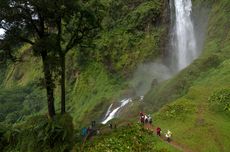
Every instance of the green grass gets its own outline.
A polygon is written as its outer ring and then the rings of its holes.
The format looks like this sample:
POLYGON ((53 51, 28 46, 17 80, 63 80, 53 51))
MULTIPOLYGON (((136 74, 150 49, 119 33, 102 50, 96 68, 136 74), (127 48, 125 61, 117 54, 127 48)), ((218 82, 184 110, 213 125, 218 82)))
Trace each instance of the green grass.
MULTIPOLYGON (((149 132, 142 127, 142 126, 135 124, 136 125, 128 126, 130 127, 124 126, 122 127, 112 131, 108 134, 96 136, 94 137, 92 142, 88 141, 84 147, 84 151, 89 152, 101 152, 101 151, 105 152, 109 151, 116 152, 124 152, 137 151, 148 152, 152 151, 159 152, 175 152, 179 151, 175 149, 168 144, 163 142, 155 135, 151 132, 149 132)), ((77 151, 76 147, 80 147, 76 145, 76 146, 73 151, 77 151)))
POLYGON ((21 54, 16 56, 21 60, 19 62, 8 64, 6 72, 5 78, 2 84, 5 88, 11 88, 17 86, 25 86, 29 84, 30 83, 34 82, 43 77, 42 68, 41 62, 40 59, 32 56, 32 51, 30 46, 28 45, 23 45, 19 50, 19 51, 21 54))

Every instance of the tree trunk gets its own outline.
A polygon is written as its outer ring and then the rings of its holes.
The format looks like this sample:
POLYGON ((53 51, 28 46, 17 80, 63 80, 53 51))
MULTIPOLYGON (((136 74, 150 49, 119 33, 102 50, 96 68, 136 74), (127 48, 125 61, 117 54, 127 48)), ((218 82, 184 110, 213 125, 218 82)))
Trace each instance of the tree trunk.
POLYGON ((48 110, 49 115, 52 119, 55 115, 54 98, 54 84, 52 79, 52 75, 48 61, 47 57, 47 52, 45 51, 43 51, 42 56, 43 66, 44 74, 46 89, 47 93, 48 109, 48 110))
POLYGON ((65 69, 66 71, 65 62, 65 56, 66 55, 62 54, 60 56, 61 72, 61 112, 63 115, 66 111, 65 107, 66 109, 65 91, 65 71, 66 73, 65 69))

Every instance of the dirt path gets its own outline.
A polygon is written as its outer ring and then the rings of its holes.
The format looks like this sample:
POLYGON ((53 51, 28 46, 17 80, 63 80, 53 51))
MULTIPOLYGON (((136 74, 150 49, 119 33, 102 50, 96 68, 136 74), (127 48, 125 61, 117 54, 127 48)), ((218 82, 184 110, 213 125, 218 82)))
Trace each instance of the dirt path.
MULTIPOLYGON (((167 142, 165 137, 163 135, 159 138, 164 142, 165 142, 169 144, 180 151, 187 152, 193 152, 193 151, 189 149, 185 146, 181 144, 180 144, 173 140, 174 141, 167 142)), ((153 132, 154 132, 155 135, 156 133, 155 134, 156 128, 154 126, 147 124, 144 126, 144 128, 153 132)))

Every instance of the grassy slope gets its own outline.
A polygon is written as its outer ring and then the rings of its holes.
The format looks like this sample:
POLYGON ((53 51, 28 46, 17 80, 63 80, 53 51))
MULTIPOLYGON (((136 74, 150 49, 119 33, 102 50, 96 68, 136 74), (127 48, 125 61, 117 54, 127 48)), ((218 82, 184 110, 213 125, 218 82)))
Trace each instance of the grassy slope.
MULTIPOLYGON (((106 134, 100 135, 92 139, 93 141, 92 143, 88 142, 86 143, 84 147, 84 151, 89 152, 106 152, 104 151, 113 152, 131 152, 129 151, 136 152, 140 152, 138 151, 147 152, 153 151, 156 152, 174 152, 179 151, 170 146, 166 143, 161 142, 159 138, 155 136, 152 132, 148 132, 147 130, 143 129, 143 127, 138 125, 134 125, 127 128, 128 127, 123 127, 116 130, 111 131, 106 134)), ((76 145, 72 152, 77 151, 78 151, 77 147, 80 147, 76 145)))
POLYGON ((21 53, 20 57, 21 61, 13 64, 8 64, 6 72, 5 78, 2 84, 5 88, 9 88, 17 86, 25 86, 32 82, 36 81, 37 80, 43 76, 41 64, 40 60, 38 58, 32 57, 30 46, 26 45, 24 45, 19 49, 20 55, 21 53))
POLYGON ((230 115, 228 111, 223 112, 223 109, 215 110, 212 105, 208 100, 215 92, 224 88, 230 89, 230 19, 229 21, 230 15, 229 11, 230 5, 230 1, 226 0, 222 0, 214 3, 211 10, 207 35, 207 39, 205 43, 204 51, 200 58, 194 62, 194 63, 171 80, 160 86, 160 89, 156 89, 149 93, 145 100, 156 104, 156 107, 161 107, 164 103, 173 102, 166 105, 158 112, 154 114, 155 124, 162 127, 165 130, 170 129, 173 133, 173 138, 179 143, 186 146, 195 151, 228 151, 230 148, 230 137, 229 133, 230 123, 230 115))

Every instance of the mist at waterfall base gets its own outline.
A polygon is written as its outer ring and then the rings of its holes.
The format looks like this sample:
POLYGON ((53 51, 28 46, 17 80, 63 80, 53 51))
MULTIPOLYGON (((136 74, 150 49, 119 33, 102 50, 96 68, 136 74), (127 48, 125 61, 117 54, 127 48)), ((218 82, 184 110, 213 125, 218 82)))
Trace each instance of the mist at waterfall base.
POLYGON ((123 99, 115 106, 113 103, 109 106, 107 111, 101 122, 103 124, 105 124, 112 119, 117 117, 122 109, 123 108, 132 102, 143 102, 144 95, 152 88, 155 84, 170 78, 172 73, 171 72, 169 68, 161 63, 159 60, 158 63, 153 63, 143 64, 139 65, 137 69, 134 73, 133 78, 130 83, 130 88, 134 93, 132 97, 123 99), (135 98, 135 100, 132 99, 135 98), (137 99, 138 97, 138 101, 137 99))
MULTIPOLYGON (((168 44, 167 57, 161 58, 154 62, 150 62, 139 65, 135 71, 129 85, 130 89, 134 91, 134 96, 141 97, 139 101, 143 101, 144 96, 151 88, 155 86, 159 83, 168 79, 169 79, 192 63, 196 58, 198 58, 203 48, 203 45, 207 28, 209 8, 205 6, 202 8, 192 8, 192 4, 191 0, 170 0, 170 17, 171 21, 170 28, 170 43, 168 44)), ((132 101, 132 98, 126 98, 119 102, 118 106, 110 105, 103 119, 102 124, 106 124, 110 120, 118 116, 119 112, 132 101)))
POLYGON ((152 62, 139 65, 137 69, 134 73, 133 78, 131 81, 130 85, 133 90, 135 91, 135 95, 138 96, 144 96, 149 90, 160 82, 161 82, 168 79, 172 76, 172 71, 165 65, 161 62, 159 61, 157 62, 152 62))

